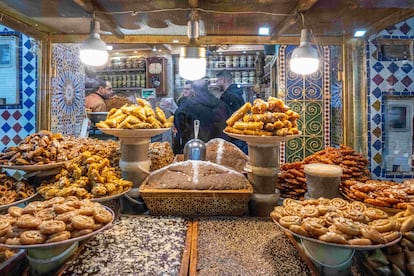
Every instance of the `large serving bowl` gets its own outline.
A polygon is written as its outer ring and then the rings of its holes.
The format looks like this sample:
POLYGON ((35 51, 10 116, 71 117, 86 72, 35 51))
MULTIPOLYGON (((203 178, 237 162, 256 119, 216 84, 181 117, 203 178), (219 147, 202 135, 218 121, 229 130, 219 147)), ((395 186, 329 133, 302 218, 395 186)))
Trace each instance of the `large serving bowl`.
POLYGON ((108 113, 109 112, 87 112, 88 117, 91 121, 94 125, 95 124, 101 121, 105 121, 107 117, 108 113))

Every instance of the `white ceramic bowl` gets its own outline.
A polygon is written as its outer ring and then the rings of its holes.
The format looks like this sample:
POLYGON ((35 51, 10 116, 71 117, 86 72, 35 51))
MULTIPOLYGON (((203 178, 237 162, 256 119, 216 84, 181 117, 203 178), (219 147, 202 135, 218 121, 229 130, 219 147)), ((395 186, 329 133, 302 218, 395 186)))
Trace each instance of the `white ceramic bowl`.
POLYGON ((337 267, 341 267, 345 266, 350 263, 354 254, 355 250, 350 248, 341 248, 334 245, 327 245, 315 242, 308 240, 302 239, 302 243, 305 253, 314 261, 321 265, 332 268, 337 267))

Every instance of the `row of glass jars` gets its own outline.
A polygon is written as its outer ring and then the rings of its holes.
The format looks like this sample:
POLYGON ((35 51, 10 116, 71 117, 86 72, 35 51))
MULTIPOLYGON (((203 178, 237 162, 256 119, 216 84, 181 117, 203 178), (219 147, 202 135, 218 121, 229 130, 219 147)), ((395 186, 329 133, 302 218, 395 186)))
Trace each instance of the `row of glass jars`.
POLYGON ((210 68, 251 68, 255 66, 255 61, 256 57, 253 55, 225 55, 227 56, 219 55, 215 55, 213 56, 209 56, 207 60, 207 66, 210 68))
POLYGON ((141 57, 113 57, 115 58, 111 58, 107 65, 107 68, 112 69, 127 69, 134 68, 145 69, 146 63, 145 58, 141 57))
POLYGON ((145 73, 141 73, 139 74, 110 74, 102 75, 102 79, 106 80, 110 82, 111 82, 113 88, 124 88, 135 87, 139 87, 143 88, 146 87, 146 78, 145 73))

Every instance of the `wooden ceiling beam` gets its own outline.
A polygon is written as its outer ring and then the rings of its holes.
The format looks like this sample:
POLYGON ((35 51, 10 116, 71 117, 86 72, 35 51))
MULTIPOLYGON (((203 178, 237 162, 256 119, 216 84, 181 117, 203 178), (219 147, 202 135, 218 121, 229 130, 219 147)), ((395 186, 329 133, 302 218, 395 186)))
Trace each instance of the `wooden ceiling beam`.
POLYGON ((286 30, 288 28, 292 25, 296 23, 298 19, 298 13, 301 13, 306 11, 310 9, 318 0, 299 0, 299 1, 295 7, 291 10, 289 14, 280 24, 275 27, 270 36, 271 41, 272 40, 277 40, 279 36, 281 36, 286 30))
POLYGON ((95 13, 96 17, 99 17, 99 21, 107 26, 112 34, 121 39, 124 38, 124 35, 120 29, 112 15, 105 13, 99 13, 102 12, 106 12, 105 10, 97 1, 93 0, 73 0, 74 4, 75 3, 87 12, 91 14, 95 13))
MULTIPOLYGON (((400 9, 393 13, 391 13, 379 20, 369 26, 365 27, 368 29, 366 36, 364 37, 368 37, 373 34, 377 33, 382 30, 393 25, 402 21, 401 19, 404 18, 409 18, 413 16, 414 16, 414 8, 409 8, 411 9, 400 9)), ((365 26, 360 26, 363 28, 365 26)))
MULTIPOLYGON (((200 36, 198 42, 201 45, 262 45, 269 44, 292 45, 299 43, 300 38, 291 36, 290 37, 282 36, 275 40, 270 40, 269 37, 263 36, 232 36, 227 35, 223 36, 200 36)), ((128 35, 121 39, 111 35, 101 35, 101 37, 107 44, 116 43, 120 43, 159 44, 184 45, 188 43, 188 36, 164 35, 128 35)), ((72 34, 62 35, 55 34, 50 36, 53 43, 80 43, 86 39, 88 35, 82 34, 72 34)), ((343 36, 323 36, 318 38, 318 45, 342 45, 343 40, 343 36)))

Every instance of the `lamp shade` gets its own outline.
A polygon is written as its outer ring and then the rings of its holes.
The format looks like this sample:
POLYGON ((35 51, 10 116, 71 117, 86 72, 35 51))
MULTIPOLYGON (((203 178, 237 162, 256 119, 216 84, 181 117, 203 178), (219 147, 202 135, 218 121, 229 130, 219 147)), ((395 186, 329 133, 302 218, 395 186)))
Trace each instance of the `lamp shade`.
POLYGON ((188 45, 190 46, 185 46, 181 48, 181 51, 179 61, 179 75, 183 78, 189 80, 196 80, 201 78, 206 75, 206 49, 203 47, 188 45))
POLYGON ((87 65, 96 66, 100 66, 105 64, 108 60, 108 56, 107 47, 105 42, 101 40, 99 33, 99 22, 91 21, 91 30, 88 39, 83 42, 80 48, 80 58, 83 63, 87 65))
POLYGON ((291 57, 290 64, 290 68, 293 72, 304 75, 309 74, 316 72, 319 66, 319 59, 317 51, 315 48, 313 48, 310 42, 309 35, 308 31, 306 29, 302 29, 301 34, 301 38, 299 46, 293 50, 291 57))

